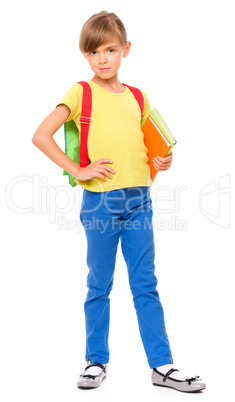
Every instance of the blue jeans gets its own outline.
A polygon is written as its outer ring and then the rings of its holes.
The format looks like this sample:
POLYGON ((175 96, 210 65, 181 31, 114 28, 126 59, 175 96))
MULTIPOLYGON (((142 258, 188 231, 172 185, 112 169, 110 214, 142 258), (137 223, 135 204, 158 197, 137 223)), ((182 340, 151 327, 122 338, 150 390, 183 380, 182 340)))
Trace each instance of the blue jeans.
POLYGON ((152 220, 152 203, 149 187, 132 187, 106 192, 92 192, 84 189, 80 215, 80 219, 85 230, 87 241, 87 263, 89 270, 87 281, 88 291, 84 307, 86 327, 86 359, 94 363, 107 364, 109 360, 109 349, 108 342, 110 311, 110 302, 109 295, 113 285, 116 256, 118 244, 120 238, 122 251, 127 267, 130 287, 137 316, 140 333, 150 368, 172 363, 172 357, 169 343, 165 327, 164 315, 158 292, 156 288, 157 284, 154 262, 155 257, 154 238, 152 220))

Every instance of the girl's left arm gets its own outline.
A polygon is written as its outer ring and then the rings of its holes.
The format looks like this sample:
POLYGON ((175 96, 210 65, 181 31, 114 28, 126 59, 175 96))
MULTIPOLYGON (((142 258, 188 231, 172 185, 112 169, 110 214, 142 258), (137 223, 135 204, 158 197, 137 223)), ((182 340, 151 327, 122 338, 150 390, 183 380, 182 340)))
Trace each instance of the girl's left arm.
MULTIPOLYGON (((172 161, 172 151, 169 155, 164 158, 163 158, 159 156, 154 158, 153 163, 154 166, 156 170, 161 171, 167 170, 170 168, 172 161)), ((143 125, 146 119, 149 115, 151 111, 150 105, 149 102, 147 95, 143 92, 142 93, 144 97, 144 102, 143 117, 141 121, 141 127, 143 127, 143 125)))
POLYGON ((159 171, 164 171, 169 169, 171 165, 173 157, 172 151, 169 155, 164 158, 159 156, 155 157, 153 161, 154 168, 159 171))

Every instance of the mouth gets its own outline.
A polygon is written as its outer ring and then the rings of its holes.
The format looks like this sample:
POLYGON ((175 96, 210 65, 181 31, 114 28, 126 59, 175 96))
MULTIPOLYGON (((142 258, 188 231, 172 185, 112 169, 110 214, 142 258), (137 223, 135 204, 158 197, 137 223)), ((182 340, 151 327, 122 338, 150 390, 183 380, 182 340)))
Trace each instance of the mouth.
POLYGON ((111 69, 109 68, 101 68, 98 70, 105 72, 105 71, 109 71, 111 69))

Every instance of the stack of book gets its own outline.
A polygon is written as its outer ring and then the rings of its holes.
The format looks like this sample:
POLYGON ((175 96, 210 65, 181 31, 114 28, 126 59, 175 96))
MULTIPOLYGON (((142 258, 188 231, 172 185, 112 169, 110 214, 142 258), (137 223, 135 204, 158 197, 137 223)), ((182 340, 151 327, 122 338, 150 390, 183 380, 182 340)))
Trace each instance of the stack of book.
POLYGON ((148 151, 149 164, 151 177, 152 182, 156 176, 158 172, 154 167, 153 163, 153 159, 158 156, 163 157, 168 156, 171 152, 177 141, 175 139, 173 135, 167 126, 157 109, 154 109, 147 118, 142 128, 144 135, 144 141, 148 151))

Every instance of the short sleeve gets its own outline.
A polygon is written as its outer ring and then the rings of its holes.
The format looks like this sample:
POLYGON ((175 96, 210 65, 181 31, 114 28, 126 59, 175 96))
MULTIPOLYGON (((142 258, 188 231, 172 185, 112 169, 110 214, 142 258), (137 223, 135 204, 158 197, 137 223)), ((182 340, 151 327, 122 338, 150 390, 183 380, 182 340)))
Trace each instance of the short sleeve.
POLYGON ((143 118, 142 116, 141 122, 141 126, 142 128, 146 119, 149 115, 151 111, 150 105, 149 102, 147 95, 143 92, 142 92, 144 99, 143 118))
POLYGON ((70 111, 71 111, 67 121, 74 120, 76 124, 79 119, 81 114, 82 98, 83 89, 81 85, 75 82, 65 94, 60 101, 56 106, 56 107, 60 105, 60 104, 64 104, 69 107, 70 111))

